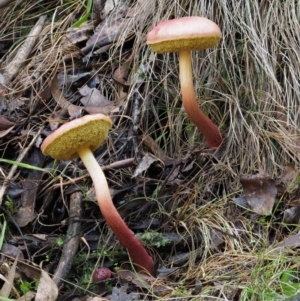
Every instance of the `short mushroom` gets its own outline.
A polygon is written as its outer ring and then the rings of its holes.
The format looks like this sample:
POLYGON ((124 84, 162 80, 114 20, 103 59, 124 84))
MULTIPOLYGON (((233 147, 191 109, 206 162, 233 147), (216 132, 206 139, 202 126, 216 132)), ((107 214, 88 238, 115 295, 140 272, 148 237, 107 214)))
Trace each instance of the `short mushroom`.
POLYGON ((120 242, 127 250, 133 262, 139 271, 145 270, 153 275, 154 271, 154 266, 153 261, 139 240, 135 236, 125 223, 113 204, 106 179, 102 170, 92 152, 98 148, 106 138, 113 122, 109 117, 102 114, 95 114, 93 115, 87 115, 64 124, 45 139, 41 145, 41 149, 44 154, 58 160, 69 160, 79 156, 85 165, 93 181, 95 189, 98 204, 103 215, 107 223, 120 242))
POLYGON ((94 284, 98 286, 98 290, 99 294, 102 294, 105 290, 105 281, 111 278, 111 270, 105 267, 100 267, 95 270, 92 277, 93 281, 94 284))
POLYGON ((206 49, 215 46, 222 36, 220 29, 214 22, 204 17, 191 16, 176 19, 168 20, 160 23, 147 34, 147 43, 152 49, 158 53, 179 52, 179 66, 181 90, 183 105, 190 119, 196 126, 206 139, 208 147, 219 147, 222 142, 221 134, 216 126, 202 111, 198 106, 193 84, 191 57, 191 50, 197 50, 206 49))

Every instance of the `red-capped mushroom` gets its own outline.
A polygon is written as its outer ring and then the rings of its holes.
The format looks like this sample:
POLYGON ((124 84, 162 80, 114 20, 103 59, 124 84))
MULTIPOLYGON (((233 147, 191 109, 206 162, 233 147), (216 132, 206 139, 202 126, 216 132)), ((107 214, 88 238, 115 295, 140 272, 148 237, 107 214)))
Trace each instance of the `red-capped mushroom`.
POLYGON ((179 65, 181 89, 183 105, 191 121, 194 123, 205 138, 209 147, 219 147, 222 143, 222 137, 217 127, 202 111, 198 106, 193 84, 191 57, 191 50, 199 50, 209 48, 215 46, 222 36, 220 29, 213 21, 203 17, 192 16, 175 19, 165 21, 160 23, 147 34, 147 43, 152 49, 158 53, 179 52, 179 65))
POLYGON ((105 267, 99 267, 101 268, 97 268, 94 272, 92 278, 94 284, 97 285, 98 289, 98 293, 101 294, 104 292, 105 288, 105 281, 111 278, 112 273, 111 273, 110 269, 109 269, 105 267))
POLYGON ((106 138, 111 127, 112 123, 110 118, 101 114, 89 115, 71 121, 63 125, 47 137, 41 145, 41 149, 44 154, 58 160, 69 160, 79 156, 85 165, 93 181, 95 189, 98 204, 103 215, 107 223, 120 242, 127 250, 131 259, 139 271, 145 270, 153 275, 154 273, 154 265, 153 261, 141 243, 125 223, 113 204, 107 182, 103 172, 92 152, 98 148, 106 138))

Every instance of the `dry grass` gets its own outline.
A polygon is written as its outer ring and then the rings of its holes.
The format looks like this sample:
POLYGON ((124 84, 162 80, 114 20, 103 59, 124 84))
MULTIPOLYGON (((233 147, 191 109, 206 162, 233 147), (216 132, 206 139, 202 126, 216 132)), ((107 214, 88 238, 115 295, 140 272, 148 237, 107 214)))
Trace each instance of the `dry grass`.
MULTIPOLYGON (((264 256, 266 250, 271 247, 270 233, 278 230, 273 218, 260 219, 235 206, 232 201, 233 196, 240 192, 239 176, 264 171, 276 179, 287 165, 292 164, 298 171, 300 160, 300 15, 300 2, 295 0, 281 1, 276 0, 198 1, 148 0, 143 2, 130 1, 133 17, 129 19, 115 46, 110 51, 109 60, 98 63, 99 72, 109 73, 108 69, 123 60, 120 49, 130 35, 135 34, 135 41, 132 46, 133 60, 129 77, 130 91, 123 105, 124 109, 118 121, 119 128, 127 129, 134 106, 134 96, 139 80, 143 77, 143 85, 140 90, 140 120, 137 125, 142 135, 150 135, 167 155, 180 160, 188 153, 192 156, 193 175, 183 175, 183 179, 176 187, 176 193, 161 193, 166 200, 163 207, 152 215, 166 221, 165 228, 171 228, 182 235, 195 236, 201 232, 203 240, 200 246, 192 246, 192 255, 182 267, 182 274, 178 277, 183 285, 172 284, 175 288, 170 295, 158 300, 200 300, 191 294, 191 290, 181 288, 192 279, 201 279, 203 286, 201 294, 203 300, 232 300, 238 291, 242 291, 241 300, 270 300, 268 288, 280 295, 279 283, 281 272, 299 264, 298 259, 291 254, 286 257, 273 254, 264 256), (145 34, 162 20, 188 15, 200 15, 214 20, 222 29, 223 37, 219 45, 212 50, 193 53, 193 66, 196 90, 201 107, 220 128, 225 140, 222 154, 218 158, 202 150, 203 138, 189 122, 181 104, 178 70, 177 54, 155 55, 145 43, 145 34), (221 247, 211 247, 215 240, 214 231, 222 238, 221 247)), ((62 48, 59 43, 60 37, 75 21, 71 17, 83 8, 80 0, 62 7, 60 1, 51 1, 42 9, 38 6, 43 4, 28 1, 22 9, 14 10, 10 8, 1 12, 2 22, 0 34, 4 42, 10 40, 13 35, 23 39, 36 20, 35 8, 40 15, 46 13, 51 17, 31 58, 11 86, 14 92, 7 95, 7 101, 12 101, 32 86, 31 107, 41 100, 37 93, 46 87, 49 81, 58 70, 66 72, 82 65, 79 59, 63 62, 63 57, 73 51, 72 47, 62 48)), ((113 82, 105 78, 101 86, 111 100, 118 99, 118 86, 113 82)), ((121 172, 113 174, 110 183, 121 186, 130 177, 130 173, 121 172), (118 185, 117 176, 122 181, 118 185)), ((14 44, 2 64, 12 59, 18 46, 14 44)), ((114 162, 114 142, 110 138, 109 147, 112 151, 109 160, 114 162)), ((163 188, 164 179, 157 179, 157 187, 163 188)), ((139 156, 140 148, 131 150, 131 154, 139 156)), ((45 122, 49 112, 39 120, 45 122)), ((171 261, 163 259, 166 265, 172 265, 171 261)), ((16 6, 22 1, 16 1, 16 6)))

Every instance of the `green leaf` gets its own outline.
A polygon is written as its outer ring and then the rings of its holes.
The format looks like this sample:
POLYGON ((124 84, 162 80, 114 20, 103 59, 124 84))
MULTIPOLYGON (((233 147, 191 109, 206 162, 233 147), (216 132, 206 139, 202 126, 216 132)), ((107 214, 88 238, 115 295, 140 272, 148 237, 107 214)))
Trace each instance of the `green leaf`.
POLYGON ((76 22, 71 26, 74 27, 78 27, 82 24, 87 21, 91 11, 92 5, 92 0, 87 0, 87 4, 86 13, 76 22))

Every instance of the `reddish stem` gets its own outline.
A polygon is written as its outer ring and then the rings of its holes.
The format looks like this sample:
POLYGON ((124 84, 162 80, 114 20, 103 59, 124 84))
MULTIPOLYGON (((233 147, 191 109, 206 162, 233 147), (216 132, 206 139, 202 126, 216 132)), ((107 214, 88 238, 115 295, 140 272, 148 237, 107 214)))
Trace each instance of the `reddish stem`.
POLYGON ((146 270, 152 275, 154 275, 154 264, 152 259, 149 255, 146 250, 130 229, 128 227, 116 209, 112 201, 107 182, 104 174, 102 170, 89 148, 85 148, 78 151, 79 155, 86 167, 93 181, 99 207, 108 225, 109 225, 113 232, 120 242, 127 250, 131 259, 139 271, 146 270))
POLYGON ((222 138, 220 133, 218 129, 214 123, 206 116, 200 108, 199 108, 194 90, 192 72, 191 55, 190 51, 179 51, 179 62, 180 80, 182 97, 183 105, 190 119, 196 126, 206 139, 208 147, 219 147, 222 143, 222 138))

